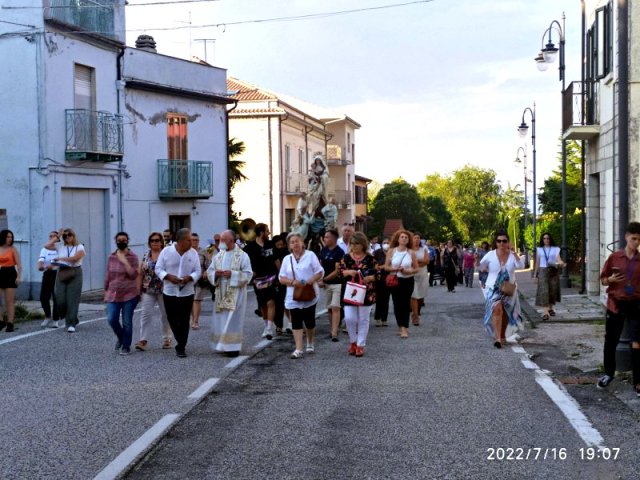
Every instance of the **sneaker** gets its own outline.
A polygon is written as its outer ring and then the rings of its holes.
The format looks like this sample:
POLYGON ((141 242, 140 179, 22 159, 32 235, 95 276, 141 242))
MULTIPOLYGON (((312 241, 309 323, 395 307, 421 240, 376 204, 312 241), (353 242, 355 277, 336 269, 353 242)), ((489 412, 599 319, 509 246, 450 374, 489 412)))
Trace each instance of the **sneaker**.
POLYGON ((376 319, 375 322, 375 327, 382 327, 382 320, 380 319, 376 319))
POLYGON ((356 346, 355 356, 357 357, 361 357, 364 356, 364 347, 356 346))
POLYGON ((357 346, 355 342, 351 343, 349 348, 348 350, 348 354, 350 355, 354 355, 356 354, 357 346))
POLYGON ((121 342, 118 340, 115 345, 115 349, 116 353, 117 351, 121 350, 122 346, 121 342))
POLYGON ((269 329, 268 326, 265 330, 265 335, 264 335, 267 340, 272 340, 273 338, 273 332, 270 327, 269 329))
POLYGON ((163 338, 162 349, 170 349, 172 346, 172 342, 170 338, 165 338, 164 340, 163 338))
POLYGON ((291 353, 290 358, 293 359, 302 359, 303 357, 303 353, 302 351, 294 350, 295 351, 291 353))
POLYGON ((64 328, 65 324, 64 320, 58 320, 57 323, 57 327, 55 328, 64 328))
POLYGON ((7 323, 6 326, 5 332, 9 333, 14 332, 14 324, 12 323, 7 323))
POLYGON ((51 319, 45 318, 41 324, 42 329, 43 328, 47 328, 52 326, 53 322, 51 319))
POLYGON ((268 335, 269 329, 266 327, 265 327, 262 333, 261 337, 263 338, 267 338, 267 333, 268 335))
POLYGON ((68 334, 69 333, 73 333, 77 331, 76 330, 74 326, 69 326, 67 329, 68 334))
POLYGON ((178 358, 186 358, 187 356, 186 352, 183 350, 181 351, 176 351, 176 354, 178 358))
POLYGON ((306 353, 311 354, 313 354, 315 352, 314 345, 312 344, 308 344, 306 347, 306 353))
POLYGON ((147 347, 147 343, 149 343, 145 340, 139 340, 135 345, 135 349, 141 351, 145 351, 147 347))
POLYGON ((333 342, 337 342, 339 341, 339 337, 337 336, 331 336, 331 341, 333 342))
POLYGON ((130 355, 131 353, 130 348, 128 347, 122 347, 120 353, 120 355, 124 356, 126 355, 130 355))
POLYGON ((613 380, 613 378, 608 375, 604 374, 598 381, 597 384, 597 388, 602 389, 607 388, 609 385, 613 380))
POLYGON ((387 321, 382 321, 381 324, 382 327, 388 327, 388 325, 387 321))

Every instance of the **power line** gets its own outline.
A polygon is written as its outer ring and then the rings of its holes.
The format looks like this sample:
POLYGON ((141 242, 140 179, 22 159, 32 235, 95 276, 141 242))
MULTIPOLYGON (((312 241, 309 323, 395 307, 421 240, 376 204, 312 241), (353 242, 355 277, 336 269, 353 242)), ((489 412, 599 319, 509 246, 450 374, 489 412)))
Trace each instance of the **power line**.
MULTIPOLYGON (((165 1, 157 1, 142 3, 138 3, 132 4, 128 3, 122 6, 129 7, 161 5, 199 3, 204 3, 222 1, 220 0, 167 0, 165 1)), ((78 8, 78 5, 61 5, 39 6, 2 6, 0 8, 9 10, 14 9, 55 9, 74 8, 78 8)), ((102 5, 97 3, 90 5, 82 5, 82 9, 97 8, 104 8, 112 5, 102 5)))

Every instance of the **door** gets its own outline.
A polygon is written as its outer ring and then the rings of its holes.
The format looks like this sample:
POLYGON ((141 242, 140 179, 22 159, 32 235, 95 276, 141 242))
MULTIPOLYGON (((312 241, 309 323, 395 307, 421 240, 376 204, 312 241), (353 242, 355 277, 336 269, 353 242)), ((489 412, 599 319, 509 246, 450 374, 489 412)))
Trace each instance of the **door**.
POLYGON ((83 261, 83 291, 102 289, 104 285, 105 268, 109 246, 107 235, 107 221, 109 214, 106 208, 106 190, 100 189, 86 189, 62 188, 62 227, 71 228, 76 232, 79 242, 83 244, 86 251, 86 255, 83 261))

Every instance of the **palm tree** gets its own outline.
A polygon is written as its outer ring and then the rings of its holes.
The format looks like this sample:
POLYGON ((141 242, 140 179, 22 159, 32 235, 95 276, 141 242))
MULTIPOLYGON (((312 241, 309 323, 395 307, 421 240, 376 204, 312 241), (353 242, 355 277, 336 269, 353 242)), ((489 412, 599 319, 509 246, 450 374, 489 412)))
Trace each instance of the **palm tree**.
POLYGON ((234 187, 237 183, 248 179, 248 177, 242 173, 241 169, 245 166, 245 161, 233 159, 242 154, 246 148, 243 141, 237 140, 235 137, 228 140, 228 223, 231 225, 239 220, 238 215, 233 209, 234 200, 231 193, 234 187))

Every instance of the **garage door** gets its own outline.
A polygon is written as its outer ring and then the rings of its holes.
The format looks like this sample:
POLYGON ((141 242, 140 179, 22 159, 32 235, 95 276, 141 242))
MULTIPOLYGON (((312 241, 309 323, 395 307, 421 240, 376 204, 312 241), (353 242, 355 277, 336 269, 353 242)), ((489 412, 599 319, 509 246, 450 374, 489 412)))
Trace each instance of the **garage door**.
POLYGON ((84 245, 87 254, 83 261, 83 291, 103 289, 108 240, 106 232, 106 227, 109 215, 106 209, 106 190, 100 189, 82 189, 62 188, 62 211, 63 227, 68 227, 74 229, 78 236, 78 240, 84 245))

